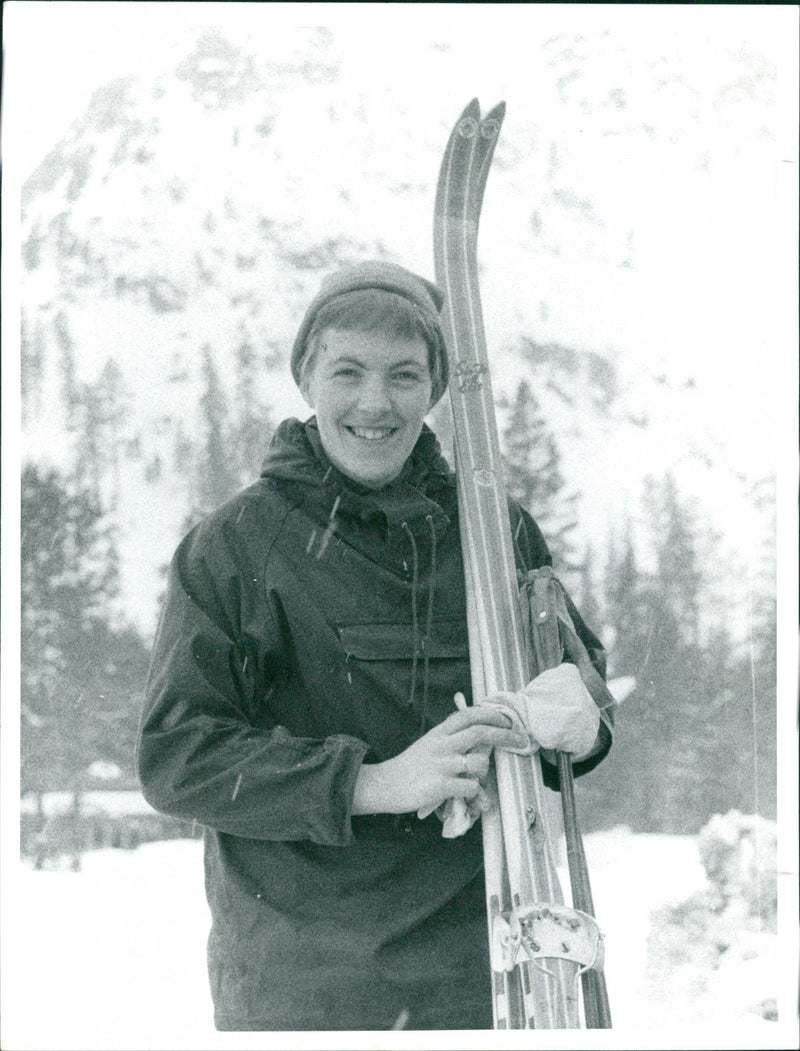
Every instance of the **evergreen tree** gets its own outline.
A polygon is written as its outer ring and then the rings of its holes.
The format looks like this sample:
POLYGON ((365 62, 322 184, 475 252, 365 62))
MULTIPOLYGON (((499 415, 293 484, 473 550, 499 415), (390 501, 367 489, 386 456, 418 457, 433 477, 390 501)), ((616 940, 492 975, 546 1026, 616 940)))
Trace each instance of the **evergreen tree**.
POLYGON ((637 686, 616 712, 614 743, 610 760, 578 783, 583 794, 587 796, 588 822, 607 827, 609 823, 624 823, 638 831, 653 831, 658 823, 658 809, 661 796, 661 742, 665 734, 658 696, 659 688, 654 670, 660 662, 655 626, 659 615, 651 584, 639 568, 629 526, 621 544, 611 538, 605 576, 605 605, 609 642, 608 664, 610 677, 634 677, 637 686))
POLYGON ((593 546, 588 544, 579 570, 580 574, 580 582, 578 594, 578 604, 582 617, 597 635, 603 635, 604 619, 595 584, 595 559, 593 546))
POLYGON ((706 798, 707 779, 714 774, 708 736, 708 698, 704 691, 704 658, 699 639, 699 614, 702 579, 696 559, 696 527, 691 511, 681 502, 674 479, 669 474, 660 484, 650 478, 645 485, 645 505, 649 512, 651 540, 655 555, 655 571, 646 583, 643 594, 649 643, 637 677, 643 682, 644 728, 653 738, 659 755, 657 792, 648 799, 648 818, 658 832, 696 832, 710 812, 706 798))
POLYGON ((606 611, 613 629, 609 664, 613 676, 634 676, 637 686, 618 711, 613 759, 598 770, 595 794, 600 790, 610 819, 627 823, 639 831, 682 833, 696 832, 712 814, 735 808, 753 810, 752 729, 746 725, 753 712, 741 659, 735 656, 725 611, 709 600, 707 578, 697 557, 703 538, 694 510, 680 496, 673 478, 668 476, 660 482, 648 480, 644 496, 649 519, 653 569, 648 574, 640 570, 630 532, 621 546, 612 545, 607 569, 606 611), (704 609, 709 625, 701 632, 704 609))
POLYGON ((746 813, 755 813, 755 784, 753 776, 753 738, 750 701, 750 678, 746 660, 735 656, 728 631, 723 625, 712 631, 704 651, 702 695, 706 705, 705 736, 710 749, 716 754, 717 776, 706 785, 706 800, 711 813, 724 813, 733 808, 746 813))
POLYGON ((123 418, 121 399, 122 387, 122 375, 118 363, 108 359, 96 382, 82 386, 76 407, 76 415, 81 421, 81 433, 77 448, 75 471, 76 478, 90 487, 97 494, 101 493, 106 482, 118 484, 116 477, 118 466, 118 441, 116 432, 123 418))
MULTIPOLYGON (((754 553, 756 564, 749 576, 748 642, 739 670, 738 681, 742 687, 742 708, 746 713, 740 739, 748 744, 743 749, 742 768, 750 771, 750 811, 775 818, 777 810, 777 748, 778 726, 777 693, 776 511, 774 478, 765 478, 756 483, 752 492, 755 508, 762 512, 766 526, 761 548, 754 553)), ((792 727, 796 726, 795 712, 791 710, 792 727)))
POLYGON ((636 570, 633 547, 629 540, 609 577, 609 617, 617 623, 612 665, 616 674, 634 675, 638 687, 619 712, 617 766, 626 765, 625 778, 636 787, 636 793, 623 803, 628 820, 639 829, 666 832, 696 832, 711 815, 743 804, 743 724, 742 677, 733 653, 728 625, 723 610, 714 609, 708 594, 708 582, 697 555, 703 538, 694 509, 681 497, 670 474, 660 481, 648 480, 643 497, 649 517, 653 570, 645 576, 636 570), (704 631, 702 610, 713 612, 704 631))
POLYGON ((609 669, 612 674, 622 676, 636 676, 643 665, 648 646, 649 632, 646 626, 646 616, 644 600, 644 582, 638 567, 630 526, 627 526, 621 550, 617 550, 613 537, 610 543, 605 575, 606 587, 606 615, 612 634, 609 658, 609 669))
MULTIPOLYGON (((742 732, 742 742, 747 741, 746 762, 752 777, 752 805, 741 808, 772 818, 777 816, 778 736, 777 684, 777 627, 776 606, 773 599, 771 619, 767 616, 746 655, 746 667, 742 669, 738 681, 746 685, 748 723, 747 730, 742 732)), ((796 715, 791 711, 792 728, 796 727, 796 715)))
POLYGON ((115 627, 112 606, 118 584, 115 561, 106 557, 113 542, 105 516, 92 488, 68 481, 55 471, 27 464, 22 477, 21 594, 21 785, 23 792, 79 788, 84 773, 95 759, 114 761, 131 776, 135 732, 148 655, 144 642, 131 629, 115 627))
POLYGON ((264 384, 263 376, 259 375, 258 360, 253 347, 246 338, 241 340, 236 352, 235 423, 233 434, 238 482, 242 485, 248 484, 257 475, 272 432, 269 412, 259 394, 264 384))
POLYGON ((219 377, 210 345, 205 343, 202 350, 204 387, 201 399, 201 408, 205 432, 205 438, 197 467, 197 487, 195 501, 194 516, 198 517, 211 511, 235 493, 239 485, 236 461, 231 449, 230 433, 231 425, 226 398, 219 377))
POLYGON ((552 554, 555 570, 566 578, 577 570, 570 534, 577 525, 574 513, 579 494, 565 494, 565 482, 560 469, 560 453, 541 413, 538 401, 528 382, 523 379, 518 385, 502 435, 502 457, 508 493, 533 515, 545 535, 552 554))
POLYGON ((700 637, 700 599, 704 581, 698 565, 696 523, 692 510, 681 502, 674 476, 669 472, 660 484, 651 479, 646 479, 644 499, 650 514, 650 527, 656 554, 656 572, 661 596, 666 610, 674 620, 679 637, 688 645, 693 645, 700 637))

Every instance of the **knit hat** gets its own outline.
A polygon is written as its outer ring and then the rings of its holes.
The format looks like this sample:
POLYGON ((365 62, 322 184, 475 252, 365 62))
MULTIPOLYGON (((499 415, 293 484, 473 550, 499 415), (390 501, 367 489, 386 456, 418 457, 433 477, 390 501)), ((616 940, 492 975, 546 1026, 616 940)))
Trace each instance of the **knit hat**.
POLYGON ((432 402, 438 401, 445 391, 448 380, 448 363, 444 340, 441 331, 439 315, 443 301, 443 294, 436 285, 399 265, 383 261, 367 261, 344 268, 324 278, 319 292, 308 307, 295 340, 291 356, 291 371, 296 383, 300 383, 301 366, 307 350, 306 341, 318 313, 323 306, 342 294, 367 289, 379 289, 397 294, 412 302, 435 327, 438 339, 434 351, 438 358, 439 369, 432 392, 432 402))

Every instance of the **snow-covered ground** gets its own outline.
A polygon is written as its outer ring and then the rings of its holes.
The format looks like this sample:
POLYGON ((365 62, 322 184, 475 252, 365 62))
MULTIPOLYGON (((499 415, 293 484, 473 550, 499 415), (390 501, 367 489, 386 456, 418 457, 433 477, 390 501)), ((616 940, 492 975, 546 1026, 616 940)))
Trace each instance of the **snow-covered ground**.
MULTIPOLYGON (((403 1033, 376 1035, 216 1034, 212 1025, 204 959, 208 914, 203 891, 201 842, 189 840, 147 844, 134 851, 102 851, 85 854, 81 872, 16 870, 13 887, 5 886, 3 1045, 4 1051, 68 1051, 72 1049, 174 1049, 326 1047, 531 1047, 529 1035, 486 1033, 425 1038, 403 1033)), ((749 970, 738 968, 716 982, 681 980, 673 989, 654 988, 645 968, 651 909, 683 899, 702 888, 705 878, 694 837, 639 835, 620 829, 585 837, 596 909, 606 936, 606 970, 615 1028, 612 1033, 537 1034, 535 1047, 773 1048, 798 1046, 786 1040, 786 1020, 768 1022, 750 1011, 752 1003, 777 993, 779 954, 761 956, 749 970)))

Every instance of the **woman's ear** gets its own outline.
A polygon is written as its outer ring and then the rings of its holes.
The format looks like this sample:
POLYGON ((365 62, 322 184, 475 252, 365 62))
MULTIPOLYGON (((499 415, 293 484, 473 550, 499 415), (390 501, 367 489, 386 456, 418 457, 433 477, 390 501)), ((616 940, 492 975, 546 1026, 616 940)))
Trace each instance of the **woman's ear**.
POLYGON ((303 379, 299 387, 301 395, 306 403, 311 409, 315 409, 314 400, 315 400, 308 381, 308 377, 306 375, 303 379))
POLYGON ((319 337, 311 340, 311 345, 306 351, 305 358, 301 365, 298 386, 302 396, 308 406, 314 410, 316 398, 314 392, 314 375, 316 371, 319 348, 319 337))

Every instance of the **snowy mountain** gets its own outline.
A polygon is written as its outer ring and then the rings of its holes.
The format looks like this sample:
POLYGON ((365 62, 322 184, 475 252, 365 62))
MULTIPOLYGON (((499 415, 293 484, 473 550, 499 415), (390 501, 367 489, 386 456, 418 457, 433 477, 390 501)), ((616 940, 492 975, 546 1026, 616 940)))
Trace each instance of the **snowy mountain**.
MULTIPOLYGON (((184 45, 168 67, 107 83, 24 185, 22 253, 24 455, 70 468, 99 487, 113 509, 123 561, 123 605, 146 632, 154 626, 161 570, 190 517, 225 494, 217 478, 252 479, 273 427, 282 417, 307 412, 287 373, 287 353, 302 312, 324 274, 342 263, 376 255, 431 273, 430 223, 439 159, 450 126, 467 100, 455 76, 434 101, 395 90, 390 69, 377 79, 346 34, 295 26, 265 43, 205 29, 184 45)), ((634 516, 643 475, 671 469, 692 494, 715 494, 709 511, 733 553, 761 543, 766 527, 754 508, 749 490, 770 470, 768 435, 754 448, 732 424, 743 387, 729 385, 727 409, 717 416, 708 395, 718 370, 690 347, 665 361, 663 317, 654 315, 653 219, 646 201, 626 199, 626 184, 612 178, 613 166, 655 167, 695 172, 710 199, 716 184, 701 173, 729 163, 724 152, 743 130, 767 144, 770 130, 758 127, 770 78, 751 55, 737 60, 751 72, 739 100, 706 98, 690 85, 686 56, 666 67, 653 52, 619 67, 620 51, 598 34, 594 53, 576 38, 541 41, 539 65, 507 88, 528 101, 507 121, 488 186, 480 249, 486 320, 499 398, 512 395, 520 378, 531 377, 544 415, 556 434, 570 489, 580 492, 583 541, 603 551, 610 522, 634 516), (696 129, 713 120, 732 125, 730 137, 699 142, 696 129), (662 106, 649 125, 640 116, 661 94, 662 106), (605 182, 585 180, 589 167, 605 169, 605 182), (647 214, 651 239, 636 233, 647 214)), ((436 39, 416 44, 422 80, 444 59, 456 63, 458 46, 436 39)), ((659 307, 662 316, 687 289, 689 261, 659 307)), ((751 396, 750 413, 768 415, 751 396)))

